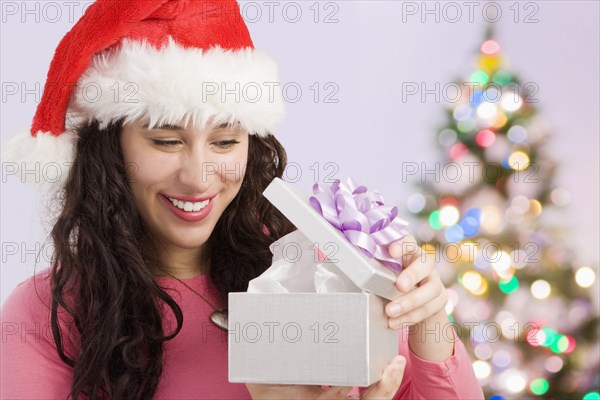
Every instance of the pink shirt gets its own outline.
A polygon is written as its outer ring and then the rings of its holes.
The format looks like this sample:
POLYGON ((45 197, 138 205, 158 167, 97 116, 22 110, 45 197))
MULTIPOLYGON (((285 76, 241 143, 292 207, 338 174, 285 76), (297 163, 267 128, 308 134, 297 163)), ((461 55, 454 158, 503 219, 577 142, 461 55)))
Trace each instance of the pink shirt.
MULTIPOLYGON (((2 332, 0 398, 15 399, 67 399, 72 381, 72 368, 60 360, 53 340, 50 322, 50 309, 49 270, 45 270, 18 285, 7 299, 1 310, 2 332)), ((213 309, 178 281, 171 278, 157 278, 161 285, 178 290, 168 292, 181 307, 184 317, 183 330, 173 339, 166 342, 163 357, 164 368, 155 399, 251 399, 244 384, 229 383, 227 369, 227 332, 214 326, 208 318, 213 309)), ((399 351, 408 360, 402 384, 394 399, 483 399, 483 393, 474 375, 470 359, 461 341, 456 340, 453 355, 443 362, 426 361, 416 356, 409 348, 404 331, 399 331, 399 351)), ((216 290, 207 275, 183 280, 190 286, 207 298, 214 304, 218 304, 216 290)), ((172 313, 167 312, 163 320, 165 333, 171 332, 177 324, 172 313)), ((77 347, 76 343, 71 347, 67 345, 67 352, 77 347)), ((62 327, 68 327, 64 319, 62 327)), ((58 315, 63 317, 67 314, 63 312, 58 315)))

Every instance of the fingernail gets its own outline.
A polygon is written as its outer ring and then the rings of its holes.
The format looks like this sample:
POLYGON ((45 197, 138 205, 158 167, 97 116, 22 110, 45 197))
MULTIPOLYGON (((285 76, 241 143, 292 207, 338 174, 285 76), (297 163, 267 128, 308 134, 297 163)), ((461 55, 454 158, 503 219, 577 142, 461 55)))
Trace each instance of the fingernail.
POLYGON ((400 277, 399 280, 398 284, 401 290, 408 290, 410 283, 408 278, 406 277, 400 277))
POLYGON ((392 304, 389 309, 391 316, 396 316, 400 314, 402 309, 400 305, 398 304, 392 304))
POLYGON ((402 326, 403 322, 400 318, 398 318, 390 320, 389 325, 391 329, 396 330, 400 328, 402 326))
POLYGON ((395 258, 397 258, 400 256, 398 246, 394 244, 395 245, 390 246, 389 251, 391 256, 395 258))
POLYGON ((343 395, 347 395, 352 389, 352 387, 341 387, 339 391, 339 393, 343 395))

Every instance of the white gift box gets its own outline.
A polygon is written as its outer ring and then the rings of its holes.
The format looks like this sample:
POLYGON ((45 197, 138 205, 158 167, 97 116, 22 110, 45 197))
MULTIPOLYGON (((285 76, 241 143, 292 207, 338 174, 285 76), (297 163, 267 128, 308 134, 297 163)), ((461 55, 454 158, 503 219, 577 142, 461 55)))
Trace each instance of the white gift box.
POLYGON ((385 303, 401 295, 394 286, 396 275, 376 261, 370 260, 352 245, 309 204, 308 196, 276 177, 263 194, 299 229, 273 243, 270 248, 273 255, 273 263, 263 274, 250 282, 247 292, 229 293, 228 344, 229 382, 241 383, 289 384, 351 386, 368 386, 381 379, 384 367, 398 354, 398 331, 388 328, 388 318, 384 311, 385 303), (315 244, 329 258, 319 263, 315 244), (335 254, 328 252, 328 246, 335 248, 335 254))
POLYGON ((398 354, 398 332, 388 328, 383 312, 384 300, 370 293, 267 293, 263 294, 229 293, 229 382, 350 386, 368 386, 381 379, 383 369, 388 362, 398 354))

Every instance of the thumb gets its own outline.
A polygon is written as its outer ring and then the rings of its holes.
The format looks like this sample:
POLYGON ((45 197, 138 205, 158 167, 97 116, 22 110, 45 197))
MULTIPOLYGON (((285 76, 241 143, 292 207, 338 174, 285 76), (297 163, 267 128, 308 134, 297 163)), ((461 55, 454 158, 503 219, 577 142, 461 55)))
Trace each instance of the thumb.
POLYGON ((353 388, 354 387, 346 387, 334 386, 329 388, 317 398, 320 400, 333 399, 346 399, 348 394, 353 388))
POLYGON ((393 399, 401 384, 405 368, 406 362, 405 357, 398 355, 384 368, 382 379, 372 385, 365 391, 363 393, 361 397, 363 399, 393 399))
POLYGON ((293 399, 316 399, 324 393, 324 391, 319 385, 302 385, 280 384, 254 384, 246 383, 246 386, 253 400, 270 400, 293 399))

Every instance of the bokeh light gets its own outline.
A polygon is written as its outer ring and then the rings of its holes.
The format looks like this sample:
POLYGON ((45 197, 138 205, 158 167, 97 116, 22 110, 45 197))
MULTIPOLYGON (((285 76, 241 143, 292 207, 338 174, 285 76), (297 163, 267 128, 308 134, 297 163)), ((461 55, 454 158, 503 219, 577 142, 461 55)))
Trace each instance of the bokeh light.
POLYGON ((507 279, 503 278, 500 279, 499 283, 499 287, 502 292, 506 294, 510 294, 514 292, 518 289, 519 285, 519 282, 516 276, 513 275, 513 276, 507 279))
POLYGON ((475 85, 476 86, 480 86, 484 85, 488 82, 489 78, 489 77, 484 71, 478 70, 477 70, 470 75, 469 81, 475 85))
POLYGON ((538 395, 542 395, 546 393, 547 392, 549 388, 549 384, 547 380, 542 378, 538 378, 536 379, 535 379, 530 383, 529 387, 532 393, 538 395))
POLYGON ((512 92, 508 92, 503 95, 500 102, 503 109, 509 112, 513 112, 518 110, 522 106, 523 102, 521 98, 518 94, 512 92))
POLYGON ((530 202, 529 213, 530 215, 535 216, 539 216, 542 212, 542 206, 540 202, 536 199, 532 199, 530 202))
POLYGON ((482 379, 486 378, 490 375, 491 371, 491 368, 488 362, 479 360, 473 362, 473 367, 475 375, 478 379, 482 379))
POLYGON ((491 266, 498 272, 504 272, 509 269, 511 265, 511 261, 510 257, 506 252, 502 251, 497 251, 493 253, 490 259, 491 266))
POLYGON ((453 118, 458 121, 462 121, 467 119, 471 117, 473 111, 469 105, 468 105, 463 104, 456 107, 453 112, 453 118))
POLYGON ((462 276, 459 282, 463 285, 463 287, 473 294, 476 295, 481 295, 485 293, 488 288, 488 284, 484 277, 479 273, 475 271, 466 271, 462 276))
POLYGON ((553 204, 559 207, 563 207, 569 204, 570 200, 570 193, 564 188, 555 188, 550 194, 550 198, 553 204))
POLYGON ((523 142, 527 140, 527 132, 524 127, 523 127, 519 125, 514 125, 507 131, 507 136, 510 141, 514 143, 518 143, 523 142))
POLYGON ((477 144, 482 147, 487 147, 494 143, 496 136, 494 132, 488 129, 483 129, 477 133, 476 139, 475 139, 477 144))
POLYGON ((485 102, 478 106, 477 111, 477 115, 481 118, 488 119, 486 118, 491 118, 495 116, 497 112, 497 108, 494 104, 487 102, 485 102))
POLYGON ((533 282, 530 289, 532 296, 537 299, 545 299, 549 296, 551 292, 551 288, 550 284, 546 281, 541 279, 533 282))
POLYGON ((410 196, 407 202, 407 207, 411 213, 417 213, 421 212, 424 208, 426 204, 426 200, 424 196, 420 193, 415 193, 410 196))
POLYGON ((457 208, 453 206, 445 206, 440 210, 439 219, 443 226, 449 226, 454 225, 458 221, 459 217, 459 212, 457 208))
POLYGON ((580 268, 576 271, 575 278, 576 283, 580 286, 586 288, 590 287, 594 284, 595 280, 595 274, 594 270, 587 266, 585 266, 580 268))
POLYGON ((463 240, 465 235, 464 234, 463 228, 459 225, 453 225, 449 227, 448 227, 445 233, 445 238, 447 242, 451 243, 455 243, 459 242, 463 240))
POLYGON ((474 348, 474 352, 476 357, 481 360, 488 360, 492 357, 493 353, 493 349, 492 348, 489 344, 485 343, 479 343, 481 344, 477 344, 474 348))
POLYGON ((501 86, 507 86, 514 81, 512 76, 509 72, 502 70, 498 70, 493 76, 492 81, 497 84, 501 86))
POLYGON ((564 364, 563 360, 559 357, 559 356, 555 355, 546 359, 544 366, 546 370, 552 373, 555 373, 561 370, 564 364))
POLYGON ((508 165, 514 170, 520 171, 528 168, 530 164, 530 160, 528 155, 521 151, 516 151, 509 155, 508 161, 508 165))
POLYGON ((514 394, 518 393, 524 390, 527 384, 524 374, 520 371, 512 368, 508 369, 500 374, 500 380, 504 385, 508 391, 514 394))
POLYGON ((458 143, 454 145, 453 145, 450 150, 450 156, 452 160, 456 160, 467 155, 469 151, 467 147, 463 144, 462 143, 458 143))
POLYGON ((499 211, 497 207, 493 206, 488 206, 482 209, 481 220, 481 225, 486 233, 493 234, 497 234, 501 232, 503 228, 503 224, 502 215, 499 211))
POLYGON ((500 49, 500 46, 497 41, 491 39, 484 42, 483 42, 480 49, 483 54, 492 55, 498 53, 500 49))
POLYGON ((503 350, 497 350, 493 355, 492 359, 492 363, 497 366, 503 368, 509 366, 511 362, 511 356, 507 351, 503 350))
POLYGON ((457 132, 452 129, 446 128, 441 131, 438 137, 438 142, 443 146, 448 147, 455 143, 455 142, 457 138, 457 132))
POLYGON ((441 211, 437 210, 433 212, 432 212, 429 217, 429 221, 431 228, 435 230, 439 230, 443 228, 443 226, 440 220, 440 212, 441 211))
POLYGON ((600 393, 596 392, 588 392, 590 393, 586 393, 582 399, 583 400, 600 400, 600 393))

